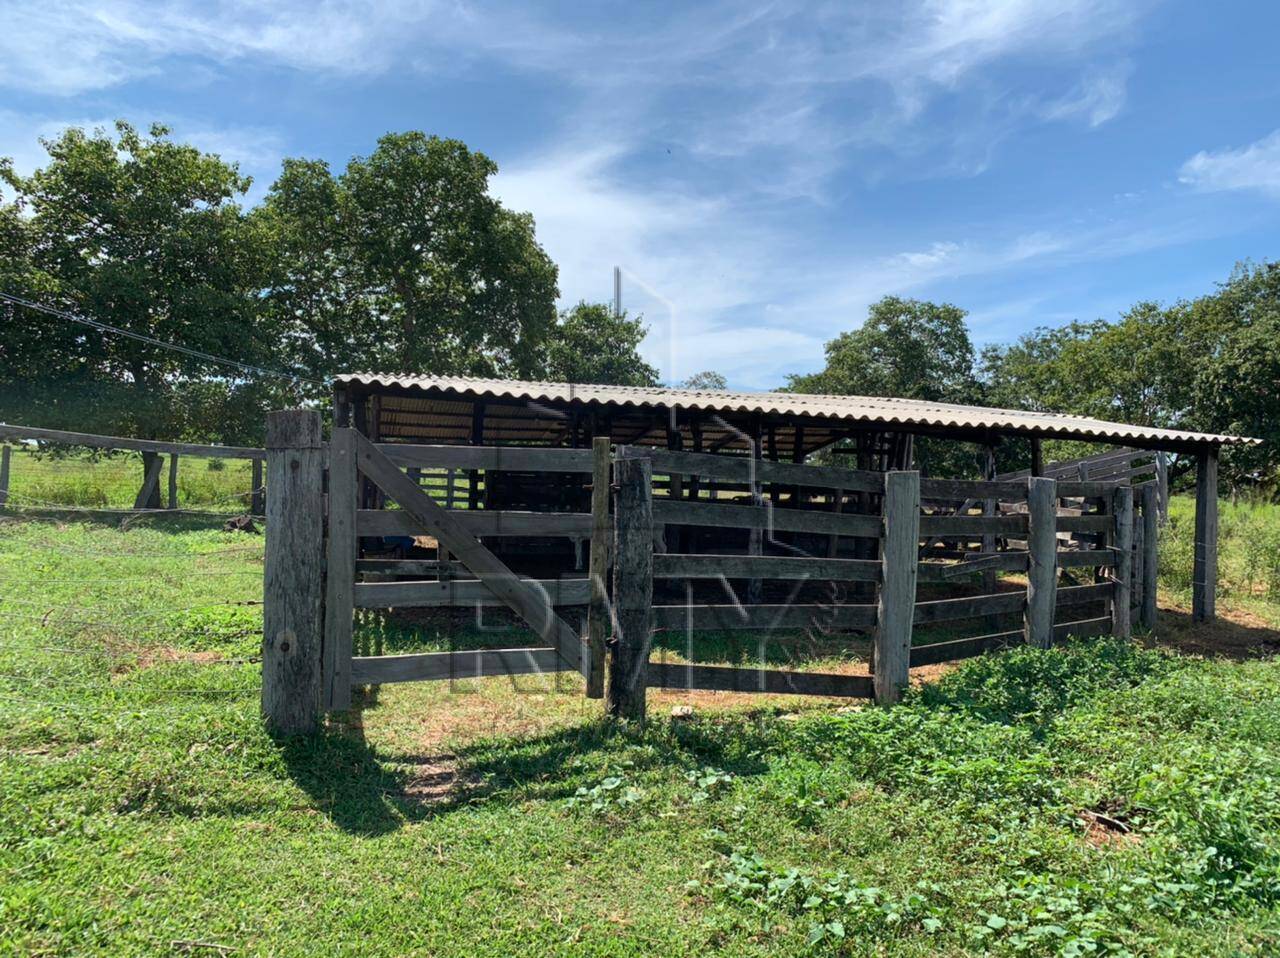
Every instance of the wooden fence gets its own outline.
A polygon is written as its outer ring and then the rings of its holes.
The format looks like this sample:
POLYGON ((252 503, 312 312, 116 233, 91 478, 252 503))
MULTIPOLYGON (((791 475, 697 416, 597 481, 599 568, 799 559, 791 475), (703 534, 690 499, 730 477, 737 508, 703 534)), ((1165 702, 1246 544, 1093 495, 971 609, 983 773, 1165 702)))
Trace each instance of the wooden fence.
POLYGON ((613 599, 616 617, 608 707, 613 714, 642 718, 647 687, 706 689, 872 697, 883 703, 895 702, 907 685, 909 667, 960 659, 1021 642, 1046 647, 1065 636, 1110 633, 1128 637, 1133 614, 1147 627, 1154 623, 1156 486, 1140 490, 1141 523, 1135 524, 1134 490, 1125 480, 1087 481, 1032 477, 988 481, 922 480, 916 472, 882 473, 623 447, 616 456, 616 549, 613 599), (650 656, 653 632, 668 629, 810 629, 868 630, 873 636, 873 675, 867 676, 656 662, 650 656), (663 604, 653 599, 654 580, 720 578, 806 582, 846 581, 873 585, 875 600, 838 604, 663 604), (771 554, 762 554, 756 538, 748 539, 748 555, 695 555, 665 551, 671 525, 737 528, 760 532, 771 554), (754 504, 675 500, 668 484, 653 483, 653 474, 789 486, 790 491, 767 499, 757 491, 754 504), (977 634, 917 645, 912 638, 932 625, 977 622, 977 634), (975 578, 988 587, 977 594, 937 598, 922 597, 921 586, 956 586, 975 578), (1007 592, 994 589, 999 571, 1025 575, 1026 586, 1007 592), (850 490, 879 507, 874 515, 846 513, 850 490), (804 535, 828 539, 825 555, 805 554, 804 535), (980 626, 1018 617, 1019 626, 982 632, 980 626), (842 558, 849 552, 878 553, 878 558, 842 558), (984 508, 993 499, 1001 509, 984 508), (1084 572, 1092 581, 1075 581, 1084 572))
POLYGON ((323 711, 348 708, 353 685, 574 670, 587 677, 587 695, 604 696, 609 714, 643 718, 649 687, 833 695, 894 702, 902 695, 911 667, 955 660, 1023 642, 1045 648, 1068 635, 1129 634, 1132 621, 1154 623, 1156 486, 1134 490, 1127 482, 1029 477, 983 481, 922 479, 917 472, 875 472, 823 466, 595 443, 592 450, 375 444, 353 429, 336 428, 326 449, 315 413, 278 413, 269 420, 264 710, 273 727, 286 732, 310 729, 323 711), (653 634, 682 630, 692 637, 703 630, 817 629, 827 636, 868 636, 874 653, 870 675, 653 661, 653 634), (467 607, 505 605, 539 636, 530 647, 385 655, 353 654, 353 616, 358 609, 467 607), (589 567, 564 579, 516 575, 494 552, 510 536, 590 542, 589 567), (534 475, 589 495, 590 511, 536 511, 490 507, 473 489, 504 483, 504 474, 534 475), (374 555, 359 544, 389 536, 436 544, 436 557, 374 555), (585 635, 566 623, 560 609, 588 605, 585 635), (719 552, 698 551, 709 540, 719 552))
POLYGON ((249 493, 249 511, 256 515, 264 515, 263 465, 266 457, 266 450, 257 448, 176 442, 108 436, 50 429, 0 424, 0 509, 5 506, 9 498, 12 456, 11 442, 75 446, 97 449, 135 451, 150 455, 143 481, 134 502, 133 509, 142 510, 157 492, 167 456, 167 510, 178 510, 178 475, 180 457, 235 459, 248 459, 252 461, 252 487, 249 493))

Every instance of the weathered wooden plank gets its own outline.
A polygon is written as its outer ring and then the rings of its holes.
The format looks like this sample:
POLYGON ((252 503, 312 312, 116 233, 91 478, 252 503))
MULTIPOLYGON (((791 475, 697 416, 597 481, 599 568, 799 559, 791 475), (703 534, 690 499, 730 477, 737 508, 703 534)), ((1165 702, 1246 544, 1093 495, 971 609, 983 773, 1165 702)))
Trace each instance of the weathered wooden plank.
POLYGON ((696 579, 745 578, 834 581, 880 581, 881 563, 875 560, 833 559, 818 557, 791 556, 697 555, 673 554, 656 554, 654 558, 654 578, 689 578, 696 579))
POLYGON ((1218 574, 1218 449, 1210 446, 1198 455, 1196 493, 1195 534, 1192 591, 1192 621, 1210 621, 1216 617, 1216 590, 1218 574))
POLYGON ((424 531, 433 536, 527 623, 534 631, 559 650, 565 661, 585 675, 589 657, 581 640, 574 630, 549 607, 541 594, 529 587, 516 576, 459 521, 459 513, 445 510, 424 493, 393 463, 384 456, 364 437, 355 432, 357 459, 360 470, 398 503, 403 511, 418 521, 424 531))
POLYGON ((1141 510, 1143 534, 1142 585, 1142 600, 1140 608, 1139 623, 1146 630, 1154 629, 1157 621, 1158 557, 1158 529, 1160 509, 1160 490, 1156 483, 1141 488, 1141 510))
POLYGON ((1021 645, 1024 641, 1024 633, 1021 629, 912 647, 910 653, 910 665, 914 667, 960 660, 976 656, 986 652, 1021 645))
POLYGON ((746 456, 735 456, 653 449, 645 449, 637 454, 650 455, 655 473, 693 474, 712 479, 752 483, 776 483, 826 489, 839 488, 854 491, 877 493, 884 489, 883 473, 790 462, 778 462, 746 456))
POLYGON ((962 515, 942 515, 922 516, 918 522, 921 535, 931 537, 980 536, 986 534, 1016 534, 1025 533, 1027 526, 1027 519, 1024 513, 1000 516, 962 515))
POLYGON ((1110 482, 1093 481, 1059 480, 1057 494, 1061 499, 1076 498, 1095 499, 1110 496, 1117 484, 1110 482))
POLYGON ((918 552, 921 533, 920 500, 920 478, 918 472, 899 471, 886 474, 883 512, 885 535, 882 545, 882 571, 873 654, 875 666, 874 685, 875 698, 878 704, 892 704, 899 700, 909 681, 909 659, 912 633, 913 613, 916 606, 918 552))
POLYGON ((1023 592, 1009 592, 991 595, 967 597, 919 602, 915 604, 914 623, 918 625, 980 616, 1024 612, 1027 598, 1023 592))
POLYGON ((1028 548, 1029 556, 1028 581, 1024 622, 1027 644, 1040 648, 1051 648, 1057 577, 1057 498, 1055 481, 1049 478, 1031 477, 1029 481, 1028 505, 1029 509, 1028 548))
POLYGON ((299 734, 315 730, 322 707, 323 599, 324 595, 323 482, 324 457, 320 413, 312 410, 292 410, 267 414, 267 464, 270 481, 266 513, 268 526, 264 576, 262 691, 262 712, 270 729, 277 734, 299 734))
MULTIPOLYGON (((425 607, 452 607, 505 606, 505 602, 493 594, 483 581, 461 579, 444 581, 410 581, 357 583, 354 587, 353 599, 356 608, 379 609, 425 607)), ((545 600, 555 607, 587 605, 590 599, 590 581, 586 578, 541 580, 521 579, 525 584, 545 594, 545 600)))
POLYGON ((1111 581, 1075 586, 1066 586, 1056 589, 1055 608, 1062 608, 1099 601, 1112 599, 1115 593, 1115 584, 1111 581))
POLYGON ((19 440, 33 440, 105 449, 119 449, 212 458, 263 459, 266 454, 264 449, 244 447, 172 442, 107 436, 59 430, 10 425, 0 425, 0 439, 19 440))
POLYGON ((1028 566, 1028 554, 1024 551, 1012 551, 1000 553, 967 553, 961 561, 952 563, 922 562, 918 564, 918 580, 930 582, 947 582, 972 574, 1005 571, 1025 571, 1028 566))
POLYGON ((1111 620, 1109 616, 1057 624, 1054 628, 1054 643, 1065 641, 1068 637, 1083 638, 1110 634, 1111 620))
MULTIPOLYGON (((501 510, 458 510, 450 511, 441 509, 457 522, 459 528, 474 537, 560 536, 574 538, 591 536, 592 518, 590 513, 542 513, 501 510)), ((383 510, 360 509, 356 518, 360 536, 415 536, 424 534, 421 525, 404 510, 383 510)))
POLYGON ((447 560, 423 559, 357 559, 355 563, 355 573, 375 573, 392 575, 420 577, 465 574, 465 568, 459 563, 447 560))
POLYGON ((648 686, 653 688, 709 690, 756 693, 815 695, 861 698, 872 697, 872 681, 870 676, 799 672, 794 671, 651 662, 648 666, 648 686))
POLYGON ((1058 568, 1101 567, 1108 567, 1115 564, 1115 551, 1110 548, 1095 549, 1060 550, 1057 555, 1058 568))
POLYGON ((591 668, 587 677, 586 697, 602 699, 604 695, 605 667, 605 640, 610 626, 607 583, 612 532, 609 513, 611 470, 611 445, 610 436, 594 437, 592 450, 593 460, 591 509, 592 525, 588 570, 591 589, 590 603, 588 611, 588 644, 591 656, 591 668))
POLYGON ((1133 566, 1133 489, 1123 485, 1114 492, 1114 518, 1115 522, 1114 545, 1116 556, 1114 571, 1114 594, 1112 604, 1112 632, 1118 638, 1128 639, 1131 634, 1131 599, 1133 566))
POLYGON ((615 632, 606 692, 606 710, 609 715, 642 721, 646 714, 647 667, 652 639, 653 525, 652 478, 650 461, 646 458, 623 456, 614 461, 614 469, 617 492, 615 516, 614 578, 615 632))
POLYGON ((773 604, 747 605, 720 604, 722 605, 656 606, 652 609, 653 628, 667 630, 756 630, 813 628, 823 630, 865 629, 873 627, 877 619, 877 607, 869 604, 859 605, 773 604))
POLYGON ((1009 501, 1025 501, 1027 494, 1026 481, 921 479, 921 499, 953 500, 957 501, 986 499, 991 498, 1009 501))
POLYGON ((697 526, 760 529, 788 532, 808 532, 872 538, 878 538, 883 530, 880 517, 857 515, 836 515, 825 512, 779 508, 766 505, 741 505, 683 502, 655 500, 653 504, 655 522, 697 526))
POLYGON ((588 449, 571 449, 507 446, 422 445, 395 443, 378 443, 377 448, 398 465, 493 471, 572 473, 589 474, 593 471, 592 451, 588 449))
POLYGON ((384 684, 402 682, 443 680, 460 680, 482 677, 550 673, 573 670, 553 648, 515 648, 361 657, 351 659, 352 681, 356 684, 384 684))
POLYGON ((1078 516, 1060 516, 1057 525, 1059 531, 1073 533, 1093 533, 1110 531, 1114 523, 1113 518, 1109 515, 1082 515, 1078 516))
POLYGON ((353 428, 333 428, 329 450, 328 527, 325 614, 324 671, 324 704, 326 710, 340 711, 350 708, 355 564, 358 552, 356 529, 356 511, 358 492, 358 475, 353 428))

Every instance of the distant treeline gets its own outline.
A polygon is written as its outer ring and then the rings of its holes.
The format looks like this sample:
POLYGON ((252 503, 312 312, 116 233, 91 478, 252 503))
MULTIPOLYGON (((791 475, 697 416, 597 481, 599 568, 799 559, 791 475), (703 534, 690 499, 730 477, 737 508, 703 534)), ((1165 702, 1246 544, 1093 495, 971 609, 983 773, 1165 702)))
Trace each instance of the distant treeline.
MULTIPOLYGON (((261 204, 245 206, 250 181, 235 165, 175 140, 159 125, 144 133, 122 122, 112 131, 71 129, 45 142, 49 163, 27 176, 0 160, 0 290, 147 337, 271 372, 251 372, 19 306, 0 304, 0 420, 120 434, 241 443, 260 442, 264 410, 305 399, 323 401, 331 375, 352 370, 383 370, 655 385, 658 372, 638 355, 644 324, 588 302, 557 312, 557 267, 537 242, 532 216, 506 209, 488 191, 495 163, 461 143, 414 132, 385 135, 369 155, 354 158, 337 174, 323 160, 287 159, 261 204)), ((887 296, 830 343, 822 371, 792 378, 786 388, 1059 411, 1152 425, 1275 438, 1280 425, 1280 264, 1242 265, 1215 292, 1170 306, 1141 302, 1117 319, 1038 329, 1012 344, 974 351, 962 308, 887 296)), ((1278 460, 1273 441, 1259 448, 1230 451, 1223 468, 1227 481, 1273 483, 1278 460)), ((926 469, 971 468, 963 453, 924 443, 920 453, 926 469)), ((693 383, 723 389, 723 376, 702 372, 693 383)))

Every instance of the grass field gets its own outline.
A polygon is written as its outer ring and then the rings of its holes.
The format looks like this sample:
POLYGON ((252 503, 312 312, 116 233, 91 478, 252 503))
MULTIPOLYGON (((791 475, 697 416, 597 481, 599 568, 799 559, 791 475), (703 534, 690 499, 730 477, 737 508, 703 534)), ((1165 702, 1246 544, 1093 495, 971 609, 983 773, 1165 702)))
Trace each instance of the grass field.
MULTIPOLYGON (((1160 630, 1147 643, 1088 642, 1049 652, 1019 650, 976 660, 913 692, 907 704, 889 711, 825 701, 707 694, 652 696, 653 721, 644 729, 608 726, 573 678, 385 686, 312 741, 273 742, 257 717, 262 537, 219 532, 200 517, 149 519, 122 531, 115 520, 0 518, 0 954, 43 955, 757 955, 1272 955, 1280 952, 1280 663, 1274 657, 1280 598, 1252 543, 1280 527, 1280 509, 1224 506, 1225 624, 1194 628, 1179 611, 1188 595, 1180 564, 1190 509, 1176 499, 1160 630), (694 720, 667 719, 672 703, 695 701, 694 720)), ((411 640, 368 622, 362 641, 437 647, 446 637, 426 632, 411 640)), ((502 633, 477 632, 472 639, 508 644, 502 633)))

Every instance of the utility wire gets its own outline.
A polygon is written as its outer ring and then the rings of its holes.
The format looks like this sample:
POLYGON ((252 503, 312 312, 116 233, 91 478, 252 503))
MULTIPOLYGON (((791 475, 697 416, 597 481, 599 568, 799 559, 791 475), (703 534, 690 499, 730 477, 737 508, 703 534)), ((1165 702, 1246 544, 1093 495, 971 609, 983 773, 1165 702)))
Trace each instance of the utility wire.
POLYGON ((87 326, 96 330, 120 335, 161 348, 183 353, 207 361, 231 366, 246 372, 282 378, 323 387, 323 383, 290 373, 240 362, 176 344, 170 343, 133 331, 114 326, 58 309, 0 290, 0 301, 20 306, 87 326))

